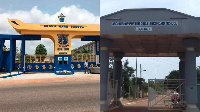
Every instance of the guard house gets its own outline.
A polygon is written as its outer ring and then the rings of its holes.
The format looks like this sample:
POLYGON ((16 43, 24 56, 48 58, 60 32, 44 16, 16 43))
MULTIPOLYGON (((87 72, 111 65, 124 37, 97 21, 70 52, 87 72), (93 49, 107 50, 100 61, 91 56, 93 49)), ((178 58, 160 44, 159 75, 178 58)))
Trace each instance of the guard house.
POLYGON ((180 70, 180 79, 183 79, 185 81, 185 85, 182 91, 187 106, 185 112, 199 112, 197 105, 200 101, 198 99, 200 92, 197 92, 197 84, 196 63, 196 59, 200 54, 200 18, 172 10, 163 8, 149 8, 145 9, 126 9, 115 12, 101 17, 100 21, 101 23, 101 33, 100 37, 101 45, 100 64, 101 62, 100 85, 100 111, 107 111, 110 103, 108 98, 109 92, 108 80, 109 56, 114 56, 114 80, 118 81, 118 86, 116 96, 117 94, 117 98, 114 98, 116 105, 120 105, 121 91, 121 70, 122 64, 121 59, 124 57, 179 57, 180 59, 179 72, 180 70))
MULTIPOLYGON (((51 39, 54 43, 54 52, 54 56, 49 56, 50 61, 47 62, 49 63, 42 63, 41 60, 46 60, 42 58, 47 57, 45 56, 30 56, 27 63, 19 63, 15 66, 25 66, 25 72, 50 71, 54 71, 54 73, 59 74, 73 74, 75 69, 76 70, 83 70, 84 68, 84 62, 80 62, 76 61, 77 62, 72 62, 71 43, 71 39, 80 39, 83 41, 94 41, 100 45, 99 43, 100 37, 100 25, 98 24, 67 24, 65 21, 65 16, 61 13, 58 17, 59 23, 55 24, 39 23, 25 23, 19 20, 13 19, 7 19, 10 24, 19 34, 24 35, 40 35, 41 38, 47 38, 51 39), (39 63, 35 63, 35 59, 36 60, 40 59, 39 63), (51 58, 53 57, 54 59, 51 58)), ((89 65, 94 65, 96 64, 95 60, 96 56, 90 56, 84 55, 86 56, 82 56, 82 60, 83 59, 89 59, 89 65)), ((100 54, 100 50, 96 49, 96 54, 98 55, 100 54)), ((95 48, 99 48, 99 45, 98 47, 95 48)))

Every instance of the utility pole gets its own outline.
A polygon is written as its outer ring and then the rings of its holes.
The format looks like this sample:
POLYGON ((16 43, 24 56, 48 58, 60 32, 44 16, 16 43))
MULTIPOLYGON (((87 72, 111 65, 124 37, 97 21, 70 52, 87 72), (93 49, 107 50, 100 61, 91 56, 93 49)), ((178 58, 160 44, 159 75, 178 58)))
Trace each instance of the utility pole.
POLYGON ((142 71, 141 64, 140 65, 140 87, 139 92, 140 90, 140 97, 141 95, 141 75, 142 71))
POLYGON ((142 93, 142 71, 146 71, 147 70, 142 70, 141 63, 140 66, 140 87, 139 92, 140 90, 140 96, 143 96, 141 95, 142 93))
POLYGON ((136 71, 135 84, 135 97, 137 100, 138 93, 137 92, 138 88, 137 87, 137 56, 136 58, 136 71))
POLYGON ((140 65, 140 91, 141 89, 141 78, 142 72, 141 63, 140 65))

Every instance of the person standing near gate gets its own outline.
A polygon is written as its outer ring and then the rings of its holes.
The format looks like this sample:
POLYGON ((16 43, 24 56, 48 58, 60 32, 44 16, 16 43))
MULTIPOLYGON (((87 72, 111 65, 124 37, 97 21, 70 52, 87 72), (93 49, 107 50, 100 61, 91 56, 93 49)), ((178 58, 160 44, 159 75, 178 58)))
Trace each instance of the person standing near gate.
POLYGON ((88 63, 86 59, 84 65, 85 69, 85 73, 86 75, 86 71, 89 75, 88 70, 88 63))

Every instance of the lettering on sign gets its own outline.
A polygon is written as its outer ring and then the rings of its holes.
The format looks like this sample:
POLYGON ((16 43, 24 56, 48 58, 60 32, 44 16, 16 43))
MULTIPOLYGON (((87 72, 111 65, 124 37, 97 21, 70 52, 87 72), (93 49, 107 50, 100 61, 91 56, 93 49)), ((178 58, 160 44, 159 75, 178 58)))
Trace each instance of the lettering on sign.
POLYGON ((45 27, 53 27, 66 28, 84 28, 84 26, 79 26, 73 25, 67 26, 69 25, 42 25, 45 27))
POLYGON ((136 31, 152 31, 152 27, 136 27, 136 31))
POLYGON ((112 22, 112 26, 177 26, 178 25, 178 21, 135 21, 131 22, 112 22))

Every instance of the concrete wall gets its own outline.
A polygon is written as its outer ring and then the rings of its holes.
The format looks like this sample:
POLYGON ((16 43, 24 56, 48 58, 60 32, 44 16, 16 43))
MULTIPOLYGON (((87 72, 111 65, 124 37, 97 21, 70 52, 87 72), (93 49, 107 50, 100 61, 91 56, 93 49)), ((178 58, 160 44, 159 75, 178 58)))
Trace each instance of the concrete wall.
POLYGON ((200 84, 197 85, 197 90, 198 100, 198 104, 197 105, 200 110, 200 84))

